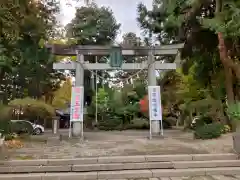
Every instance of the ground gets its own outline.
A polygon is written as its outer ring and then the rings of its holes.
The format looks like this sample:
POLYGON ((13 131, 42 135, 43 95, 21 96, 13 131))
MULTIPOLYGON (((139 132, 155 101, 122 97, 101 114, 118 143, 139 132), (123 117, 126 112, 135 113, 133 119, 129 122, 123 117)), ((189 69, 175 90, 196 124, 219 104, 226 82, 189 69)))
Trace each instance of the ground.
POLYGON ((148 131, 125 131, 95 132, 85 132, 85 140, 81 141, 78 139, 67 139, 68 131, 61 131, 63 140, 61 142, 49 132, 47 132, 41 136, 36 136, 32 138, 32 141, 26 141, 23 148, 15 149, 8 149, 8 158, 13 159, 20 159, 65 158, 75 158, 84 157, 105 156, 128 155, 163 154, 178 154, 211 153, 227 153, 232 152, 232 138, 231 134, 227 134, 218 139, 210 140, 194 140, 192 133, 174 129, 176 130, 166 130, 164 133, 164 138, 157 137, 150 140, 148 138, 148 131))
POLYGON ((176 177, 162 178, 158 178, 142 179, 129 179, 132 180, 240 180, 240 176, 227 176, 219 175, 215 175, 213 176, 206 176, 190 177, 176 177))
POLYGON ((129 179, 132 180, 240 180, 240 176, 226 176, 220 175, 216 176, 217 175, 213 176, 207 176, 191 177, 176 177, 162 178, 158 178, 142 179, 129 179))

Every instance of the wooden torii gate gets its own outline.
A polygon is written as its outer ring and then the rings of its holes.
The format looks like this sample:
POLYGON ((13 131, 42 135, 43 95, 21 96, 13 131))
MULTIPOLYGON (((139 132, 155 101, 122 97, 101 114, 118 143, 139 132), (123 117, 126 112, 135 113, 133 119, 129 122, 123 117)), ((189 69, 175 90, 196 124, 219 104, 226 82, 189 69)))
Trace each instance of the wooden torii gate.
MULTIPOLYGON (((77 56, 77 61, 68 63, 53 63, 53 69, 60 70, 75 70, 76 74, 75 79, 76 79, 75 84, 77 86, 84 86, 84 67, 85 67, 89 70, 112 70, 117 69, 112 67, 107 63, 89 63, 84 61, 84 56, 105 56, 109 55, 112 47, 110 46, 94 46, 86 45, 88 46, 76 45, 69 46, 67 45, 59 45, 55 44, 46 46, 51 49, 51 50, 54 55, 67 56, 77 56), (83 68, 82 64, 84 64, 83 68)), ((125 70, 139 70, 144 68, 148 70, 148 86, 156 86, 157 84, 156 79, 156 75, 155 70, 172 70, 176 69, 176 63, 163 63, 159 61, 155 61, 155 56, 163 56, 169 55, 176 56, 181 48, 183 48, 184 44, 175 44, 171 45, 166 45, 150 47, 142 46, 137 47, 129 46, 122 46, 121 48, 123 56, 148 56, 148 60, 144 62, 140 63, 123 63, 120 69, 125 70)), ((77 137, 82 135, 83 129, 82 122, 73 122, 72 135, 77 137)), ((153 134, 158 134, 160 131, 160 125, 159 121, 151 121, 151 130, 153 134)))

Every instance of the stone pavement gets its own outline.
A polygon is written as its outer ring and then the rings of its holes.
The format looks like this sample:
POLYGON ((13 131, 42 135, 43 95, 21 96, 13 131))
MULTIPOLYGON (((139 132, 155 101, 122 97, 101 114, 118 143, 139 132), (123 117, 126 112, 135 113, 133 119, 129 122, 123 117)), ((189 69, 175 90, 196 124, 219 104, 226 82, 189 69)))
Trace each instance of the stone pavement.
POLYGON ((158 178, 142 179, 136 179, 139 180, 240 180, 240 176, 227 176, 219 175, 216 175, 212 176, 204 176, 188 177, 170 177, 158 178))
POLYGON ((213 176, 204 176, 188 177, 170 177, 158 178, 142 179, 126 179, 129 180, 240 180, 240 176, 234 176, 228 177, 230 176, 217 175, 219 176, 215 175, 213 176))
MULTIPOLYGON (((214 175, 212 176, 203 176, 179 177, 171 177, 153 178, 140 178, 122 179, 97 179, 99 180, 240 180, 240 176, 230 176, 218 175, 214 175)), ((29 175, 25 176, 23 175, 21 179, 22 180, 83 180, 82 178, 78 177, 68 178, 61 177, 57 178, 52 178, 51 176, 43 178, 41 177, 39 178, 38 176, 34 175, 29 175)), ((5 175, 1 175, 0 178, 0 180, 15 180, 14 175, 10 177, 6 178, 6 176, 5 175)), ((95 179, 87 179, 85 180, 97 180, 95 179)))
POLYGON ((170 177, 158 178, 142 179, 125 179, 128 180, 240 180, 240 176, 227 176, 219 175, 216 175, 212 176, 204 176, 188 177, 170 177))
POLYGON ((76 139, 67 140, 67 132, 63 133, 64 139, 60 142, 53 138, 51 133, 47 133, 42 136, 34 136, 31 141, 24 142, 24 147, 19 149, 9 149, 7 157, 10 159, 53 159, 89 157, 103 156, 134 155, 144 155, 148 154, 152 155, 175 154, 191 154, 214 153, 227 153, 232 152, 232 138, 231 134, 227 134, 220 138, 216 139, 203 141, 199 140, 194 140, 192 133, 186 132, 179 130, 166 130, 164 133, 164 138, 160 139, 156 138, 151 140, 148 139, 148 131, 124 131, 120 132, 116 131, 106 132, 85 132, 86 139, 83 142, 76 139))

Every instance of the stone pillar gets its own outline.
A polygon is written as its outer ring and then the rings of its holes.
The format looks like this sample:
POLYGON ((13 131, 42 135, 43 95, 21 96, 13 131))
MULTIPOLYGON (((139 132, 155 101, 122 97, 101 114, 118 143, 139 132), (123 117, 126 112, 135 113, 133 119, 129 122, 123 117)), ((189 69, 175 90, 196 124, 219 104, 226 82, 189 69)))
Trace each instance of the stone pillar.
MULTIPOLYGON (((84 69, 80 63, 83 63, 84 61, 84 55, 78 54, 77 55, 76 69, 75 86, 84 86, 84 69)), ((82 122, 73 122, 72 129, 72 136, 75 137, 80 137, 82 134, 83 128, 82 130, 83 125, 82 127, 83 120, 82 122)), ((84 106, 84 103, 83 104, 84 106)))
POLYGON ((53 131, 53 134, 57 134, 59 129, 59 117, 55 116, 57 117, 53 117, 53 124, 52 122, 53 126, 52 124, 53 131))
MULTIPOLYGON (((149 63, 148 70, 148 86, 155 86, 157 85, 156 76, 155 64, 154 61, 155 63, 155 58, 152 51, 150 51, 148 57, 148 65, 149 63)), ((149 123, 151 123, 151 131, 153 135, 159 134, 160 132, 160 121, 153 121, 153 120, 149 123)))

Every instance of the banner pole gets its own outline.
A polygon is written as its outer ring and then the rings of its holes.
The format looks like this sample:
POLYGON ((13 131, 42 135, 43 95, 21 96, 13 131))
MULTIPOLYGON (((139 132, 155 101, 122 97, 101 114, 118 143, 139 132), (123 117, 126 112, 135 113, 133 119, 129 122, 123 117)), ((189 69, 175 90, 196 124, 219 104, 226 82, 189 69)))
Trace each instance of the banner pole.
POLYGON ((161 136, 163 136, 163 124, 162 119, 160 123, 161 123, 161 136))
POLYGON ((148 107, 149 111, 149 129, 150 127, 149 132, 149 138, 151 141, 152 137, 152 124, 151 119, 152 121, 151 114, 151 110, 152 108, 151 103, 151 99, 150 86, 148 86, 148 103, 149 109, 148 107))
POLYGON ((152 124, 150 118, 149 121, 150 125, 149 128, 150 126, 149 133, 149 138, 151 141, 152 137, 152 129, 151 131, 152 127, 152 124))
POLYGON ((81 135, 83 141, 84 139, 84 133, 83 126, 84 128, 83 124, 83 120, 81 124, 82 128, 81 135))
POLYGON ((69 125, 69 138, 71 138, 71 134, 72 128, 71 129, 72 123, 71 119, 69 125))

